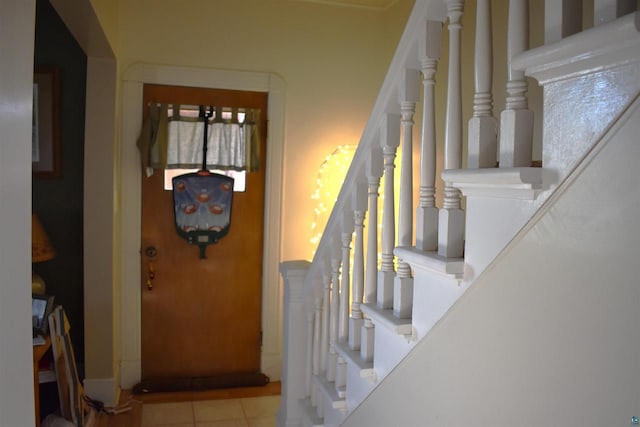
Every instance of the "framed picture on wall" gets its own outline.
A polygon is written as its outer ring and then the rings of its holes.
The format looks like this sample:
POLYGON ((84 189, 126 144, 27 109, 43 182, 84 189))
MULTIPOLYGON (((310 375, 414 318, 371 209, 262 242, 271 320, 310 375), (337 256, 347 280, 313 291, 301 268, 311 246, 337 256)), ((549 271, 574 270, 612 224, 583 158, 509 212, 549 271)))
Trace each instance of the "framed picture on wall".
POLYGON ((33 86, 33 115, 32 138, 32 171, 36 177, 53 178, 61 176, 60 137, 59 124, 59 69, 54 66, 36 66, 34 71, 33 86))

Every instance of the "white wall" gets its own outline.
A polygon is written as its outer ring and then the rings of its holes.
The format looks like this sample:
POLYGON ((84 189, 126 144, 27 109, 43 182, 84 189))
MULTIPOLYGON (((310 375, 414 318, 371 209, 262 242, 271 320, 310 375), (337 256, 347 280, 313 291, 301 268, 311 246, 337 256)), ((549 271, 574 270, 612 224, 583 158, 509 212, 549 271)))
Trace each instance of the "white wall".
POLYGON ((552 196, 544 210, 472 287, 408 357, 348 419, 344 426, 628 426, 632 416, 640 414, 640 298, 638 254, 640 235, 637 219, 640 215, 640 178, 636 170, 640 152, 637 136, 640 131, 640 115, 637 103, 610 132, 591 161, 560 194, 552 196))
POLYGON ((29 246, 31 235, 31 134, 32 112, 32 83, 35 27, 35 0, 7 0, 0 3, 0 49, 3 53, 3 58, 0 62, 0 170, 0 366, 0 425, 5 426, 20 426, 35 425, 34 412, 32 356, 32 348, 28 339, 31 322, 29 305, 30 299, 30 256, 29 246))

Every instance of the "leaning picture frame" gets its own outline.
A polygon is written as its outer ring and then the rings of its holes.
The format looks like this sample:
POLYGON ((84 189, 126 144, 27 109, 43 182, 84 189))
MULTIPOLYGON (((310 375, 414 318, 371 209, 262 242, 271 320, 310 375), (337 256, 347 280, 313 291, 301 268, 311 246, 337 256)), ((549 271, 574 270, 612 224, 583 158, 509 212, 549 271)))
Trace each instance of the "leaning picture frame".
POLYGON ((41 178, 56 178, 61 176, 60 132, 59 127, 59 69, 54 66, 36 66, 34 70, 33 85, 33 112, 32 135, 32 170, 35 176, 41 178))

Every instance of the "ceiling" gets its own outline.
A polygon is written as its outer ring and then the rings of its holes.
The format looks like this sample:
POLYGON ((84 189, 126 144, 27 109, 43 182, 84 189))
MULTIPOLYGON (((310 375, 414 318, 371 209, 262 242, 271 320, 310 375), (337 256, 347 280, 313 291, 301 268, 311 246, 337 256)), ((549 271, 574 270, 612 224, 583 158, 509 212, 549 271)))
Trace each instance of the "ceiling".
POLYGON ((383 10, 388 8, 399 0, 295 0, 293 1, 308 2, 337 6, 350 7, 362 8, 371 9, 376 9, 383 10))

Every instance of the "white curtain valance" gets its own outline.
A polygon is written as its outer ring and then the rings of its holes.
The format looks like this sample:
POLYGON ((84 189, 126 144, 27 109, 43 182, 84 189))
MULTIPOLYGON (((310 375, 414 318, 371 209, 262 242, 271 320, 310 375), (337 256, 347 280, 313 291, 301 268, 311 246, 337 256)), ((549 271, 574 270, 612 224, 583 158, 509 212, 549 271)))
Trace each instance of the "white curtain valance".
MULTIPOLYGON (((204 118, 198 116, 199 111, 197 106, 189 106, 158 104, 153 103, 149 107, 149 113, 144 123, 138 142, 143 164, 149 176, 153 169, 190 168, 201 168, 203 164, 204 118)), ((207 142, 206 165, 207 169, 239 170, 254 171, 259 168, 260 160, 258 128, 256 123, 260 110, 248 109, 226 109, 216 106, 214 115, 207 120, 207 142)))

